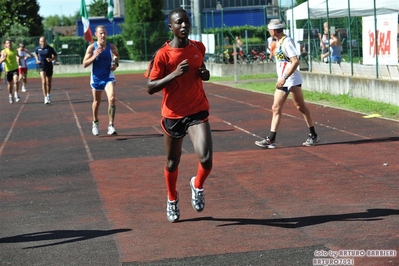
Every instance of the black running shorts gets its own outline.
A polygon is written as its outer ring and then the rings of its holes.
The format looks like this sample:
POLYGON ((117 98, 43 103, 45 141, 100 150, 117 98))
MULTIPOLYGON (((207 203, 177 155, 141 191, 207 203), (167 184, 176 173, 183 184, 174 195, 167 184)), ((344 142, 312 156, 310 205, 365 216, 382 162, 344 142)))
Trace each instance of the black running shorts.
POLYGON ((161 124, 162 129, 163 129, 166 134, 173 138, 183 138, 187 133, 187 131, 188 127, 205 122, 208 120, 209 112, 207 111, 200 111, 200 112, 189 116, 178 119, 171 119, 162 117, 161 124))

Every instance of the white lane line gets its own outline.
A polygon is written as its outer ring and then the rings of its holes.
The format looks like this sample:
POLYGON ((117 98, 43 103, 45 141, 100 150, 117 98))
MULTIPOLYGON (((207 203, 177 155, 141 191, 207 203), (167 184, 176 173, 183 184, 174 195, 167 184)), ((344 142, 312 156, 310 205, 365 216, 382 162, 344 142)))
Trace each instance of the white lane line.
POLYGON ((29 92, 26 97, 17 114, 15 117, 13 122, 2 145, 0 147, 0 157, 1 155, 3 150, 11 135, 17 121, 29 97, 29 92))
POLYGON ((66 92, 67 97, 72 111, 78 128, 81 136, 82 140, 83 143, 87 154, 90 162, 95 160, 93 158, 93 157, 86 140, 80 123, 77 115, 72 104, 70 97, 68 92, 66 92))
POLYGON ((250 135, 258 138, 263 139, 263 137, 261 137, 253 133, 242 128, 232 124, 233 123, 227 122, 229 121, 222 120, 223 123, 228 124, 228 125, 233 127, 241 131, 250 135))
POLYGON ((115 99, 129 110, 134 113, 137 113, 134 109, 127 105, 123 102, 117 98, 115 99))

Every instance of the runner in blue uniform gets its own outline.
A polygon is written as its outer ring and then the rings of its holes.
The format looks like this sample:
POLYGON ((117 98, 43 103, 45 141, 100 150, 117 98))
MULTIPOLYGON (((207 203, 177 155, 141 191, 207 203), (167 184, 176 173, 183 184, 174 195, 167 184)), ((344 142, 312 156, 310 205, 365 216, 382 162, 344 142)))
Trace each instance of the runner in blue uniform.
POLYGON ((83 62, 83 67, 87 67, 92 64, 92 70, 90 83, 92 90, 93 97, 92 112, 93 118, 92 131, 93 135, 98 136, 99 134, 99 125, 98 112, 101 101, 102 93, 104 90, 108 98, 108 114, 109 120, 108 131, 108 135, 116 134, 116 131, 114 127, 115 109, 115 77, 113 72, 119 65, 119 55, 117 47, 113 44, 106 41, 107 33, 105 28, 102 24, 96 27, 95 34, 97 41, 88 46, 83 62))
POLYGON ((57 53, 54 48, 48 45, 45 37, 40 37, 39 42, 40 45, 36 47, 35 52, 36 63, 38 64, 40 74, 42 83, 42 90, 44 97, 44 104, 51 104, 51 95, 50 95, 52 87, 53 65, 53 61, 57 61, 57 53))

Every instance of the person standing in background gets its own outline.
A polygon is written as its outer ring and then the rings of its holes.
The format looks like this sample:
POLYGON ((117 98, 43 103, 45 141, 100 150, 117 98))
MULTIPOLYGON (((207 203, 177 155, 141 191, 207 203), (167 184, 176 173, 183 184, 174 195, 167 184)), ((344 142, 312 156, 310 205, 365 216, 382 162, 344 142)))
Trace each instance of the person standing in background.
POLYGON ((337 31, 336 33, 330 35, 331 38, 328 43, 328 44, 321 43, 323 51, 325 50, 327 51, 323 54, 321 56, 322 61, 329 62, 330 59, 331 63, 335 63, 340 64, 342 60, 342 58, 341 54, 343 49, 342 48, 342 43, 338 36, 337 31))
POLYGON ((18 63, 19 80, 22 84, 21 88, 22 92, 26 92, 27 76, 28 69, 27 62, 27 58, 32 57, 32 54, 26 49, 24 44, 22 43, 20 43, 18 50, 17 48, 19 59, 18 63))
POLYGON ((12 48, 12 42, 10 39, 6 39, 4 44, 4 48, 1 52, 0 59, 0 63, 5 63, 5 75, 7 79, 7 84, 9 95, 9 103, 12 104, 14 103, 14 97, 16 102, 18 102, 21 100, 18 93, 19 89, 18 72, 18 64, 19 58, 17 50, 12 48), (13 96, 13 91, 15 92, 13 96), (13 89, 14 86, 14 90, 13 89))
POLYGON ((275 38, 271 37, 270 37, 267 39, 268 43, 269 57, 270 61, 274 62, 275 50, 277 42, 275 38))
POLYGON ((327 53, 328 53, 329 40, 328 35, 329 37, 329 31, 330 31, 328 22, 324 22, 323 27, 323 34, 321 34, 319 33, 320 44, 321 52, 321 61, 327 63, 328 63, 328 57, 323 56, 327 53))
POLYGON ((35 52, 36 63, 38 64, 42 83, 42 90, 44 97, 44 104, 51 104, 51 91, 52 87, 53 65, 53 61, 56 61, 58 57, 57 53, 54 48, 48 45, 46 41, 46 38, 42 36, 39 40, 39 46, 36 47, 35 52))

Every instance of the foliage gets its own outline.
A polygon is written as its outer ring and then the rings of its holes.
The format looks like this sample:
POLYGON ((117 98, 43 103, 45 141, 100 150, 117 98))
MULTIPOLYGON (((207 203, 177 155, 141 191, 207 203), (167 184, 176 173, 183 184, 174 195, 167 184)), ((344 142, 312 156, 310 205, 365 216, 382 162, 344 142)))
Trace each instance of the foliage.
POLYGON ((10 36, 29 36, 29 28, 18 23, 16 23, 11 26, 9 34, 10 34, 10 36))
MULTIPOLYGON (((83 58, 89 43, 85 41, 82 37, 76 36, 57 36, 53 42, 53 46, 55 50, 63 55, 78 55, 83 58), (68 49, 62 49, 62 44, 68 44, 68 49)), ((129 58, 128 52, 124 44, 123 39, 121 35, 115 35, 111 36, 107 36, 107 41, 116 45, 118 49, 119 55, 120 53, 120 58, 125 59, 129 58)), ((95 42, 96 40, 94 36, 95 42)))
POLYGON ((250 38, 257 38, 265 42, 268 36, 267 26, 251 26, 247 25, 245 26, 238 26, 219 28, 214 28, 204 29, 205 34, 206 33, 212 33, 216 35, 223 35, 223 37, 229 37, 231 41, 236 36, 240 36, 242 39, 246 35, 250 38))
POLYGON ((57 26, 72 26, 76 24, 76 21, 77 17, 75 16, 63 16, 56 15, 52 16, 46 17, 43 23, 44 24, 44 28, 47 29, 57 26))
POLYGON ((9 36, 10 32, 11 26, 15 24, 19 24, 29 29, 29 36, 35 36, 42 35, 43 33, 42 17, 38 14, 39 12, 39 6, 35 0, 24 0, 12 1, 0 0, 0 16, 2 21, 0 24, 0 36, 9 36))
POLYGON ((125 0, 125 20, 122 26, 123 31, 122 36, 125 41, 133 41, 133 45, 128 46, 129 56, 132 60, 143 61, 149 60, 151 54, 157 50, 168 38, 168 34, 166 26, 164 22, 165 17, 162 10, 163 6, 163 1, 161 0, 146 1, 136 0, 125 0))
POLYGON ((105 17, 107 16, 107 12, 108 4, 106 0, 92 0, 91 4, 90 2, 88 13, 89 13, 89 17, 105 17))

